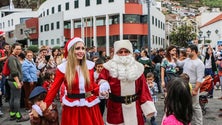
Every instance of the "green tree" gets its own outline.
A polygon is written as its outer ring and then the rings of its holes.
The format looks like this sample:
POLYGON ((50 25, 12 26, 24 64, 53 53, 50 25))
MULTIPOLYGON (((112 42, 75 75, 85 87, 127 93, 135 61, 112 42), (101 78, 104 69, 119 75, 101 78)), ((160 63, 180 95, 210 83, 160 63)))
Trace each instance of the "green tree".
POLYGON ((196 34, 193 30, 193 27, 184 25, 180 26, 182 27, 179 27, 170 33, 170 44, 172 44, 183 47, 187 47, 188 46, 188 42, 195 39, 197 35, 196 34))
POLYGON ((39 51, 38 46, 34 45, 32 45, 28 47, 27 50, 31 50, 34 54, 35 53, 39 51))

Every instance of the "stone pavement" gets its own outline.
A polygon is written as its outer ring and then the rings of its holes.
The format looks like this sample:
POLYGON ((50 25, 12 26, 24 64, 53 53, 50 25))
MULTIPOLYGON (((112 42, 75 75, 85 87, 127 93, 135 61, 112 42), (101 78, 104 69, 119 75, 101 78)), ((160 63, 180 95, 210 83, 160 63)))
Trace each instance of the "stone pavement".
MULTIPOLYGON (((222 125, 222 118, 220 118, 219 119, 218 114, 222 113, 222 112, 219 111, 220 108, 222 108, 222 100, 220 100, 217 98, 221 96, 221 91, 219 90, 215 90, 214 93, 214 98, 207 100, 209 101, 207 105, 206 104, 207 110, 206 115, 204 115, 204 118, 203 125, 222 125)), ((5 114, 1 117, 0 118, 0 125, 30 125, 29 121, 17 123, 16 121, 9 121, 9 112, 8 114, 9 108, 8 103, 4 103, 2 109, 5 114)), ((163 111, 164 107, 163 99, 160 99, 160 96, 162 95, 158 95, 159 99, 157 103, 155 104, 158 111, 158 115, 157 116, 156 121, 158 125, 161 125, 161 121, 164 113, 163 111)), ((23 108, 22 113, 23 114, 27 114, 23 108)), ((146 124, 146 125, 150 125, 148 120, 146 124)), ((105 115, 106 113, 104 115, 104 120, 106 119, 105 115)), ((61 107, 60 108, 61 110, 61 107)))

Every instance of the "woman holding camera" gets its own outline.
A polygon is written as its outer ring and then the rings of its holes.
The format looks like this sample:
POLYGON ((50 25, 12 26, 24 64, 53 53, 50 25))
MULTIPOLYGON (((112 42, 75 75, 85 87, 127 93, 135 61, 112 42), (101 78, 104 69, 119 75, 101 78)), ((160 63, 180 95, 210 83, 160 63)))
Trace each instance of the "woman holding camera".
POLYGON ((55 71, 56 67, 56 64, 53 58, 49 52, 48 48, 46 47, 48 46, 42 46, 40 49, 39 54, 36 59, 36 64, 39 71, 38 76, 39 76, 38 81, 38 85, 42 85, 43 80, 45 73, 46 70, 50 70, 55 71))
MULTIPOLYGON (((205 53, 204 54, 203 49, 202 50, 202 56, 204 56, 205 73, 205 76, 210 75, 213 77, 214 77, 216 70, 217 72, 216 62, 215 64, 216 60, 214 56, 212 47, 209 45, 206 49, 205 53)), ((212 81, 212 87, 211 91, 208 92, 208 98, 213 98, 214 83, 212 81)), ((201 47, 204 48, 203 47, 205 46, 201 47)))

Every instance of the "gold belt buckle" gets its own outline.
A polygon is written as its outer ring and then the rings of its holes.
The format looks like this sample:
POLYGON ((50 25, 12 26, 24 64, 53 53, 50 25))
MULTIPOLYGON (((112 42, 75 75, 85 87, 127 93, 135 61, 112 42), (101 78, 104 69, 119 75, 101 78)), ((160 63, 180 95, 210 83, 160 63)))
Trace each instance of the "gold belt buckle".
POLYGON ((126 95, 124 100, 126 105, 131 104, 133 100, 132 99, 132 95, 128 95, 127 97, 126 95))
POLYGON ((90 97, 92 93, 90 92, 86 92, 85 94, 85 98, 86 98, 90 97))

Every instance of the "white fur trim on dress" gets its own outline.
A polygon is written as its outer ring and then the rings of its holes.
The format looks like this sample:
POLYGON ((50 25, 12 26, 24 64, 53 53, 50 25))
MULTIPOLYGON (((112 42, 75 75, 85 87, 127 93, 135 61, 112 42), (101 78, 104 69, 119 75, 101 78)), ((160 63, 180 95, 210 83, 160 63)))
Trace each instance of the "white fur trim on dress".
POLYGON ((95 64, 94 62, 87 60, 86 59, 86 63, 89 70, 90 68, 90 70, 94 68, 95 64))
POLYGON ((81 38, 77 37, 73 39, 68 43, 67 49, 69 49, 66 51, 70 51, 69 50, 75 43, 79 42, 83 42, 84 44, 84 42, 81 38))
POLYGON ((98 98, 97 98, 91 102, 89 102, 85 99, 82 99, 71 102, 66 99, 65 96, 65 94, 62 99, 62 103, 67 106, 72 107, 77 106, 81 107, 84 106, 91 107, 99 103, 100 103, 100 99, 98 98))
MULTIPOLYGON (((59 65, 56 67, 63 73, 65 73, 67 62, 67 60, 66 60, 59 65)), ((91 61, 87 60, 86 59, 86 63, 89 70, 93 69, 95 65, 95 63, 91 61)))
POLYGON ((141 105, 141 109, 142 109, 144 115, 146 116, 152 113, 155 113, 156 115, 157 111, 155 107, 154 102, 151 101, 147 101, 141 105))

